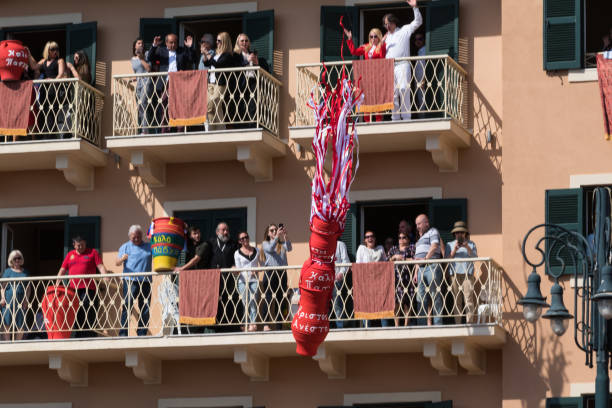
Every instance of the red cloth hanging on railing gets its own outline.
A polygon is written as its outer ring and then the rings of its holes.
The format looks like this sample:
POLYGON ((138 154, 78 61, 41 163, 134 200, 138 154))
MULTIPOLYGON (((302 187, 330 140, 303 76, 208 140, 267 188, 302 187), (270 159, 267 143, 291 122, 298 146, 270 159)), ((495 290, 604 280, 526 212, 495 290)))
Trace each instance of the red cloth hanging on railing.
POLYGON ((13 82, 0 82, 0 135, 19 136, 26 136, 30 115, 30 105, 33 93, 33 81, 15 81, 13 82))
POLYGON ((206 122, 207 107, 207 70, 188 70, 169 73, 168 86, 168 104, 169 126, 188 126, 202 124, 206 122))

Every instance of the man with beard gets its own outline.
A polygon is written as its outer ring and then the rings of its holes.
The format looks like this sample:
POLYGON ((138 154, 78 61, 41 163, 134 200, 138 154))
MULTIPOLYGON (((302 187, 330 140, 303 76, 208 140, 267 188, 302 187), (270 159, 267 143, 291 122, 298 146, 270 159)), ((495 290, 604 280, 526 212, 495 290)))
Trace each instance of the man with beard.
MULTIPOLYGON (((234 254, 239 247, 237 243, 230 238, 230 233, 228 223, 222 222, 217 225, 216 232, 216 236, 208 240, 211 246, 212 254, 210 264, 210 268, 231 268, 235 266, 234 254)), ((219 305, 216 319, 218 324, 239 323, 237 316, 241 316, 240 311, 235 313, 235 305, 239 304, 236 278, 233 273, 222 273, 220 278, 219 299, 219 305)))

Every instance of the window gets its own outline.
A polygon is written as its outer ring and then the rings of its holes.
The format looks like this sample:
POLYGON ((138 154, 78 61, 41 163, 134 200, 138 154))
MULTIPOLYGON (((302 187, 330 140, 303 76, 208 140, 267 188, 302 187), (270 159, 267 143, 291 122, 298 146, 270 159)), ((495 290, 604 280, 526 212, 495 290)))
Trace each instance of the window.
POLYGON ((612 25, 609 18, 612 13, 612 3, 608 0, 544 0, 543 4, 544 10, 544 70, 552 70, 573 69, 595 67, 595 54, 603 49, 602 37, 610 32, 612 25))
POLYGON ((76 51, 83 50, 90 61, 92 80, 95 84, 95 76, 97 29, 97 22, 89 22, 80 24, 63 24, 47 26, 25 27, 13 27, 0 30, 0 41, 6 39, 13 39, 21 41, 28 46, 33 56, 37 61, 41 59, 44 47, 47 41, 56 41, 61 49, 66 51, 60 56, 73 63, 73 56, 76 51))
MULTIPOLYGON (((180 35, 179 43, 182 43, 186 35, 192 35, 196 44, 204 33, 211 33, 214 37, 218 32, 227 31, 232 39, 233 46, 239 33, 244 32, 250 37, 252 49, 257 51, 260 58, 264 57, 272 69, 273 63, 274 37, 274 10, 267 10, 253 13, 239 13, 228 15, 212 15, 188 17, 162 18, 140 18, 140 36, 144 41, 147 49, 151 46, 153 37, 157 35, 164 37, 168 33, 176 33, 180 35)), ((199 45, 195 48, 199 53, 199 45)))
MULTIPOLYGON (((400 20, 402 25, 411 22, 414 17, 412 9, 403 2, 393 2, 388 4, 344 7, 340 6, 321 6, 320 35, 321 61, 337 61, 341 60, 340 52, 343 32, 338 22, 343 15, 343 23, 347 29, 352 31, 354 42, 360 40, 362 44, 368 41, 367 35, 372 27, 379 27, 385 33, 382 27, 382 17, 387 13, 394 13, 400 20)), ((427 55, 440 54, 448 54, 456 60, 458 52, 458 26, 459 0, 439 0, 424 2, 418 6, 423 18, 423 24, 419 30, 426 33, 426 51, 427 55)), ((354 59, 345 45, 344 54, 344 59, 354 59)), ((412 49, 413 55, 418 50, 412 49)))
POLYGON ((346 244, 349 255, 353 260, 358 246, 362 241, 365 230, 372 230, 377 238, 377 244, 382 245, 386 237, 391 237, 395 241, 397 237, 398 225, 402 219, 406 219, 412 226, 416 235, 416 230, 414 223, 415 217, 422 213, 428 214, 430 225, 438 229, 444 242, 448 242, 454 239, 450 232, 455 222, 460 220, 467 221, 467 199, 438 199, 422 198, 424 199, 404 200, 368 201, 353 203, 348 213, 344 231, 340 239, 346 244))

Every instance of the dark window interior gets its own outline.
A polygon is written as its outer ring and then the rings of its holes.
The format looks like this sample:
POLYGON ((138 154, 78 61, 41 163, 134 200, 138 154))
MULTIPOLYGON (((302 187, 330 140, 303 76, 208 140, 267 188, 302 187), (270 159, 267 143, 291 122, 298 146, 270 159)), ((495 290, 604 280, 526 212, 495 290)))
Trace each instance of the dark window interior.
MULTIPOLYGON (((183 27, 185 36, 192 35, 196 44, 198 44, 201 38, 205 33, 209 33, 213 35, 213 39, 216 39, 216 34, 227 31, 232 39, 232 47, 234 46, 238 35, 242 32, 242 15, 234 15, 236 16, 224 17, 211 17, 203 19, 199 18, 196 20, 179 20, 179 24, 183 27)), ((199 45, 196 45, 196 49, 199 49, 199 45)), ((216 48, 216 43, 212 46, 216 48)))
POLYGON ((361 204, 363 217, 359 234, 359 243, 363 242, 363 236, 366 230, 371 230, 375 233, 377 245, 383 245, 386 238, 393 238, 395 246, 397 242, 398 224, 402 219, 406 219, 412 227, 414 233, 416 234, 416 230, 414 224, 415 218, 420 214, 428 214, 428 200, 412 200, 408 201, 398 202, 365 203, 361 204))
POLYGON ((58 43, 60 50, 60 56, 65 59, 66 41, 66 32, 65 28, 44 28, 42 29, 33 29, 19 30, 7 32, 7 39, 12 39, 20 41, 29 48, 32 55, 37 62, 43 58, 43 52, 45 44, 49 41, 54 41, 58 43))
POLYGON ((612 1, 608 0, 586 0, 585 15, 585 23, 586 53, 593 53, 602 51, 603 47, 602 37, 607 33, 609 33, 612 27, 612 1))
MULTIPOLYGON (((400 3, 399 7, 392 5, 380 7, 361 9, 361 13, 363 22, 363 31, 361 34, 361 44, 369 42, 369 31, 373 28, 379 28, 384 36, 386 30, 384 29, 382 20, 384 15, 388 13, 392 13, 398 17, 401 25, 410 23, 414 18, 414 13, 410 7, 406 6, 406 3, 400 3)), ((425 34, 426 7, 419 7, 419 10, 423 18, 423 23, 416 32, 425 34)), ((416 55, 417 51, 414 46, 411 46, 411 54, 416 55)))

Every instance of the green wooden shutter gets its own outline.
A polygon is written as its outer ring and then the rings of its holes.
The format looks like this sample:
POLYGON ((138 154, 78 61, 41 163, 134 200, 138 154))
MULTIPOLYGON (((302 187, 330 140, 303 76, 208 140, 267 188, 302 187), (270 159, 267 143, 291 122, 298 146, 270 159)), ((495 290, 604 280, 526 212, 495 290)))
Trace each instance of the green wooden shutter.
POLYGON ((445 244, 455 239, 451 232, 456 221, 464 221, 469 224, 467 218, 467 199, 432 199, 429 203, 429 216, 430 226, 435 227, 440 233, 440 235, 445 244))
POLYGON ((544 23, 543 31, 543 62, 545 70, 555 70, 581 68, 584 60, 583 29, 583 9, 582 0, 543 0, 543 8, 544 23))
POLYGON ((457 61, 458 57, 459 14, 459 0, 439 0, 428 2, 428 6, 426 14, 426 52, 428 55, 439 54, 447 54, 457 61))
POLYGON ((164 41, 164 37, 168 34, 177 33, 177 24, 175 19, 151 18, 141 18, 140 23, 139 36, 142 38, 145 45, 145 51, 151 47, 154 37, 158 35, 162 37, 162 44, 164 41))
MULTIPOLYGON (((583 234, 583 191, 579 188, 572 189, 547 190, 545 197, 545 220, 547 224, 555 224, 570 230, 583 234)), ((573 274, 575 270, 570 253, 566 250, 563 250, 558 253, 566 265, 564 274, 573 274)), ((561 262, 552 255, 546 273, 557 274, 561 272, 561 262)), ((554 243, 546 242, 546 250, 547 254, 556 254, 558 250, 554 243)))
POLYGON ((546 398, 546 408, 583 408, 583 397, 565 397, 563 398, 546 398))
POLYGON ((78 235, 84 238, 87 243, 87 247, 96 249, 101 254, 100 240, 101 220, 100 216, 88 216, 84 217, 69 217, 66 222, 64 233, 64 256, 66 256, 69 251, 73 249, 72 238, 78 235))
POLYGON ((340 238, 341 241, 345 243, 350 260, 354 263, 356 250, 358 245, 359 224, 358 220, 359 208, 357 203, 353 203, 350 207, 346 217, 345 228, 340 238))
POLYGON ((272 71, 274 55, 274 10, 266 10, 258 12, 244 14, 243 19, 243 32, 247 34, 251 42, 251 49, 257 51, 259 57, 264 57, 272 71))
MULTIPOLYGON (((339 24, 341 16, 344 16, 343 21, 345 28, 352 31, 353 38, 356 42, 360 38, 359 33, 359 13, 357 7, 329 6, 321 6, 320 33, 320 55, 321 61, 341 61, 341 48, 343 36, 343 31, 339 24)), ((357 59, 359 57, 353 57, 345 43, 342 51, 345 60, 357 59)))
POLYGON ((73 56, 76 51, 83 50, 89 59, 91 71, 92 83, 95 83, 96 48, 97 36, 97 22, 86 22, 88 23, 76 24, 71 24, 66 27, 66 45, 67 51, 66 56, 67 60, 73 61, 73 56))

